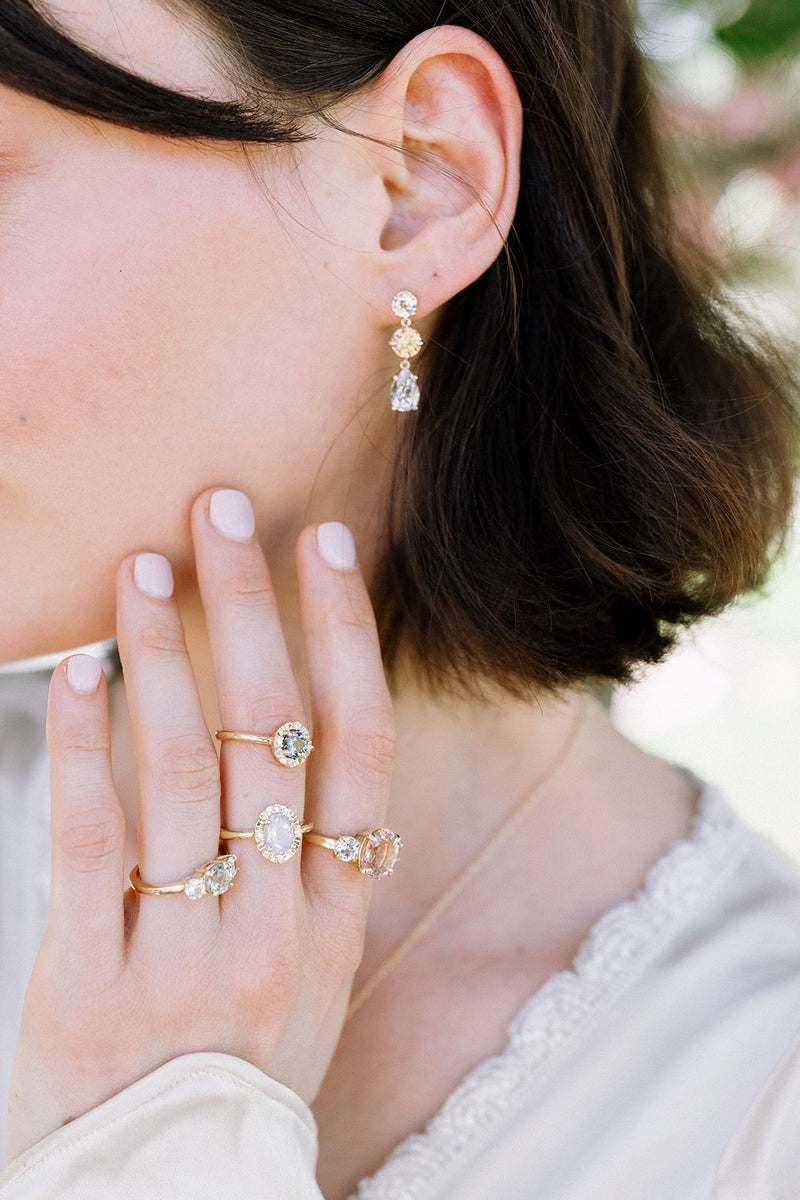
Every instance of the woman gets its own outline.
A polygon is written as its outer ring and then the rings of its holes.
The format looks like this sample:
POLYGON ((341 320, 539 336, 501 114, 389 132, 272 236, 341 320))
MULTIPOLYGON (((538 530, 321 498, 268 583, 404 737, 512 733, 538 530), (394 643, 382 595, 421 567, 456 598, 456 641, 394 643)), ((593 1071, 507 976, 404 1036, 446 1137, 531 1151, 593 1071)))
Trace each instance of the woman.
MULTIPOLYGON (((795 431, 785 385, 725 316, 711 276, 679 238, 653 131, 654 117, 622 3, 544 0, 505 4, 277 3, 5 0, 0 9, 3 165, 3 657, 12 662, 117 635, 123 671, 78 653, 53 670, 49 707, 53 839, 51 913, 24 1003, 11 1094, 5 1196, 320 1196, 444 1197, 652 1198, 789 1195, 797 1151, 774 1124, 793 1087, 791 1044, 800 1024, 800 886, 795 868, 742 827, 711 788, 627 744, 611 727, 596 689, 667 653, 677 629, 759 583, 790 508, 795 431)), ((19 870, 4 872, 5 907, 14 906, 37 864, 27 841, 19 870)))

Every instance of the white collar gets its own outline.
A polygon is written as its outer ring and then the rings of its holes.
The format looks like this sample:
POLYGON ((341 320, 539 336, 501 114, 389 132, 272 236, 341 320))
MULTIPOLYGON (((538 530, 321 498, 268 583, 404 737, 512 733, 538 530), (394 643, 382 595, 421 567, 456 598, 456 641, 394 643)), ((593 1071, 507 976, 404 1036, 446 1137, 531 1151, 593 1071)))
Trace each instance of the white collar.
POLYGON ((55 652, 7 663, 0 663, 0 675, 27 674, 46 671, 52 672, 58 664, 71 654, 79 652, 88 654, 105 662, 112 657, 116 649, 116 642, 115 638, 111 638, 72 649, 55 652))

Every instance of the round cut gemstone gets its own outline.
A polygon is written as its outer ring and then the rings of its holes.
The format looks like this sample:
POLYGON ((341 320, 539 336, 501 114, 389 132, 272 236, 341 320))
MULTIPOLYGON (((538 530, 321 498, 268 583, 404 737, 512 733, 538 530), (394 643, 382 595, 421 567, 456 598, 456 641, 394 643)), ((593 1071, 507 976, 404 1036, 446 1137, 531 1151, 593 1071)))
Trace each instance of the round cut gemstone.
POLYGON ((203 874, 203 881, 207 892, 216 895, 224 894, 230 887, 237 872, 237 861, 235 856, 229 855, 209 864, 203 874))
POLYGON ((412 318, 416 315, 418 304, 417 297, 409 291, 403 290, 395 295, 392 301, 392 312, 399 318, 412 318))
POLYGON ((206 886, 203 877, 192 876, 187 879, 184 885, 184 892, 187 897, 191 899, 198 899, 202 897, 206 894, 206 886))
POLYGON ((297 722, 288 722, 281 726, 276 733, 273 740, 273 746, 276 757, 282 764, 292 767, 302 764, 310 754, 313 747, 309 731, 301 724, 297 722))
POLYGON ((346 835, 337 837, 334 848, 334 853, 337 858, 345 862, 354 862, 358 860, 359 853, 361 845, 361 839, 357 837, 346 835))
POLYGON ((415 329, 403 327, 394 331, 389 345, 400 358, 413 358, 422 349, 423 341, 420 335, 415 329))
POLYGON ((391 875, 398 858, 402 843, 400 838, 390 830, 383 828, 373 830, 362 837, 358 863, 360 871, 365 875, 372 878, 382 878, 391 875))

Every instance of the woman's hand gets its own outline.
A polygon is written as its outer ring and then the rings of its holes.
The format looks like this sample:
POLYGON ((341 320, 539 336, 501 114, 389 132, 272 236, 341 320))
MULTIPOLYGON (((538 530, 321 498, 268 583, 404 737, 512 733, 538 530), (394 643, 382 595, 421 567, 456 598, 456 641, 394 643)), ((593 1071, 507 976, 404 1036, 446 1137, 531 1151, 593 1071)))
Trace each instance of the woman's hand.
MULTIPOLYGON (((107 691, 82 655, 60 665, 53 675, 48 720, 52 784, 53 870, 49 926, 28 988, 13 1081, 9 1123, 11 1157, 175 1056, 202 1050, 226 1052, 248 1060, 310 1101, 318 1089, 340 1034, 354 971, 361 955, 368 882, 354 866, 309 843, 282 865, 264 860, 251 840, 219 847, 219 829, 249 830, 267 805, 282 803, 327 836, 381 826, 387 799, 393 748, 391 711, 368 594, 355 564, 351 541, 340 525, 306 529, 298 541, 297 562, 311 682, 315 750, 305 766, 286 770, 267 747, 235 741, 222 743, 221 766, 202 715, 165 558, 149 554, 123 561, 118 578, 118 636, 135 739, 140 784, 138 840, 141 879, 156 885, 178 881, 225 850, 237 853, 240 871, 222 897, 124 895, 124 818, 111 775, 107 691)), ((309 725, 291 668, 266 565, 253 533, 250 506, 241 494, 224 491, 200 496, 191 513, 197 572, 208 627, 224 729, 270 734, 288 719, 309 725)))

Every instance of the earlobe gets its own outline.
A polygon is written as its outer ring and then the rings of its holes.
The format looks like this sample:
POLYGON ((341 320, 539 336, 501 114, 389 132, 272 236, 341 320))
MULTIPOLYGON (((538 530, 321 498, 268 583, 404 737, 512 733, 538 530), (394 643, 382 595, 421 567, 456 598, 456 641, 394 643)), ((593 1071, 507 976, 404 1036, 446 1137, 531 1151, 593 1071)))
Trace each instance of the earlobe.
POLYGON ((411 284, 420 297, 420 316, 430 312, 480 276, 498 256, 510 228, 517 202, 523 117, 518 93, 506 64, 485 40, 461 27, 438 27, 419 36, 406 46, 375 84, 374 98, 385 115, 387 102, 402 118, 402 161, 383 155, 383 180, 391 210, 380 234, 380 272, 385 278, 385 295, 411 284))

